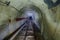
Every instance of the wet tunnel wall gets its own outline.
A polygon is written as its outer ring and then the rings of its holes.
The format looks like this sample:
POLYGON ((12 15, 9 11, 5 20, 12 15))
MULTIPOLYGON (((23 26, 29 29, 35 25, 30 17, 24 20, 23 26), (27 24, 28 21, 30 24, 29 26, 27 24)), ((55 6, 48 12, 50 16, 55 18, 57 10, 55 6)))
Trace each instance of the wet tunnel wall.
MULTIPOLYGON (((8 7, 6 4, 0 2, 0 23, 1 27, 0 25, 0 31, 4 29, 2 28, 7 28, 2 26, 5 26, 3 25, 10 23, 8 22, 10 18, 11 19, 11 23, 12 23, 16 22, 14 20, 17 16, 18 18, 18 14, 20 17, 22 13, 20 13, 20 10, 18 13, 18 9, 19 10, 22 8, 31 4, 34 5, 39 8, 41 13, 42 13, 42 16, 38 18, 41 18, 39 20, 41 23, 41 35, 43 35, 45 39, 46 40, 60 40, 60 5, 57 6, 50 9, 48 9, 48 5, 43 1, 45 0, 24 0, 26 1, 22 0, 1 0, 0 1, 5 2, 7 1, 8 3, 10 1, 10 3, 8 7)), ((10 34, 8 31, 7 34, 10 34)), ((52 1, 56 2, 54 0, 52 1)), ((13 28, 15 27, 13 26, 12 26, 13 28)), ((40 13, 39 14, 40 16, 40 13)), ((12 32, 12 31, 11 30, 11 32, 12 32)))

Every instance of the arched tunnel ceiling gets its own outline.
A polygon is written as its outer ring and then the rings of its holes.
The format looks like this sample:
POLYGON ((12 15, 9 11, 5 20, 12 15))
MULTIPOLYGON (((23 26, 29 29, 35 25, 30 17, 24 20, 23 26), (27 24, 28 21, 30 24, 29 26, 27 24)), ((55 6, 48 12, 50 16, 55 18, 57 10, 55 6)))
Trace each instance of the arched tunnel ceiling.
MULTIPOLYGON (((1 8, 3 8, 2 12, 3 10, 7 12, 7 10, 10 10, 8 11, 12 10, 12 7, 14 9, 15 7, 18 11, 19 10, 22 8, 31 4, 36 6, 42 10, 43 11, 45 12, 43 13, 48 12, 48 10, 47 6, 44 2, 43 0, 39 0, 41 1, 37 0, 0 0, 5 3, 7 1, 9 2, 10 1, 10 5, 8 6, 4 6, 2 7, 1 5, 1 8), (43 6, 42 7, 42 5, 43 5, 43 6), (5 10, 5 8, 6 8, 6 9, 5 10), (45 9, 47 10, 44 10, 45 9)), ((15 15, 14 14, 12 19, 14 19, 15 15)), ((13 14, 10 12, 8 13, 11 14, 10 16, 13 14)), ((7 18, 6 16, 5 21, 7 18)), ((9 15, 7 13, 5 14, 9 15)), ((1 22, 2 24, 2 19, 1 22)), ((2 14, 4 14, 3 12, 2 14)), ((16 11, 16 10, 15 9, 15 11, 16 11)), ((13 12, 14 12, 14 11, 13 10, 13 12)), ((1 18, 2 18, 2 17, 1 16, 1 18)), ((3 20, 4 20, 4 19, 3 18, 3 20)))
MULTIPOLYGON (((44 0, 0 0, 0 1, 2 1, 2 2, 10 1, 10 5, 8 6, 5 5, 4 7, 3 5, 0 5, 0 25, 5 24, 7 22, 8 19, 11 19, 13 21, 15 17, 16 19, 17 15, 18 15, 18 12, 16 11, 16 9, 19 10, 24 7, 30 5, 31 4, 37 6, 41 11, 43 13, 43 18, 42 21, 43 21, 42 25, 44 26, 44 28, 47 28, 43 30, 45 34, 44 35, 47 36, 48 38, 51 38, 52 35, 52 38, 54 38, 55 40, 60 40, 59 36, 60 37, 60 5, 56 6, 57 7, 51 8, 51 9, 48 9, 48 7, 47 4, 44 3, 44 0), (45 25, 43 25, 44 23, 45 25), (16 7, 14 8, 14 7, 16 7), (15 8, 17 8, 15 9, 15 8), (57 34, 59 34, 57 35, 57 34), (13 14, 13 15, 12 14, 13 14)), ((54 2, 56 2, 56 0, 55 1, 53 0, 54 2)), ((43 27, 42 27, 43 28, 43 27)), ((47 38, 46 38, 47 39, 47 38)), ((49 40, 49 39, 48 40, 49 40)))
MULTIPOLYGON (((29 5, 30 4, 37 6, 46 16, 47 19, 51 21, 54 21, 52 19, 54 18, 50 19, 51 18, 47 17, 47 15, 51 16, 48 14, 51 14, 53 12, 49 10, 48 7, 44 2, 44 0, 23 0, 25 1, 21 0, 0 0, 3 2, 10 1, 10 6, 6 7, 5 5, 6 9, 10 9, 11 11, 10 7, 11 8, 15 7, 18 11, 19 10, 24 7, 29 5)), ((4 9, 4 5, 3 7, 0 7, 4 9)), ((54 1, 55 0, 53 0, 53 1, 54 1)), ((3 12, 3 14, 4 14, 4 13, 3 12)))

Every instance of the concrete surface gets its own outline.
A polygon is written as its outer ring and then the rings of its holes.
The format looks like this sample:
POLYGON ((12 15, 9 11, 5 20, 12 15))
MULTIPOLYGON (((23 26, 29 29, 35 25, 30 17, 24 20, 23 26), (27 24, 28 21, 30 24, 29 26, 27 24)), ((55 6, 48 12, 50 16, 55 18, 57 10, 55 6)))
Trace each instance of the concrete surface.
MULTIPOLYGON (((13 22, 14 19, 15 18, 17 17, 16 14, 17 14, 16 10, 13 8, 11 6, 15 7, 16 9, 20 10, 22 7, 29 5, 29 4, 32 4, 38 7, 41 11, 42 12, 43 16, 41 19, 42 22, 41 25, 43 26, 41 28, 42 31, 41 32, 42 32, 42 35, 44 35, 44 36, 46 40, 53 40, 54 39, 54 40, 60 40, 60 5, 59 5, 55 7, 54 8, 48 9, 48 7, 47 4, 44 3, 44 0, 0 0, 4 2, 6 1, 10 1, 11 3, 10 3, 10 6, 3 6, 3 5, 0 5, 0 25, 5 24, 8 19, 11 19, 12 21, 13 22), (13 12, 11 13, 11 12, 13 12), (12 14, 10 15, 10 14, 12 14), (11 8, 12 8, 12 9, 11 8), (8 10, 8 11, 7 10, 8 10), (13 14, 13 15, 12 15, 13 14)), ((39 14, 40 15, 40 14, 39 14)), ((12 30, 13 30, 13 29, 12 30)), ((1 34, 1 33, 0 34, 1 34)))

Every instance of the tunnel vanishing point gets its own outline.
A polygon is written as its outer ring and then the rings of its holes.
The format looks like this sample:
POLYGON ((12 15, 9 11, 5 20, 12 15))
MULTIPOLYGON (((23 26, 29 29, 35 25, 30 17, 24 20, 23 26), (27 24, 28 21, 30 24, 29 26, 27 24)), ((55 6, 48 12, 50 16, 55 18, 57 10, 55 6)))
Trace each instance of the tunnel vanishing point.
POLYGON ((0 0, 0 40, 60 40, 60 0, 0 0))

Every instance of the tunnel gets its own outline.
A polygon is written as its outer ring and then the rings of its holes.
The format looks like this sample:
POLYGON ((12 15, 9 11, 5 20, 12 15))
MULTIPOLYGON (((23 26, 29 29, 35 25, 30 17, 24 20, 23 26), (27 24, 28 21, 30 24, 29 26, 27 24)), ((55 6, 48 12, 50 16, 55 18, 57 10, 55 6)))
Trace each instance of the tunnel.
POLYGON ((30 40, 60 40, 60 1, 58 0, 0 0, 0 40, 8 40, 10 39, 8 38, 12 38, 10 40, 23 40, 21 39, 25 40, 29 40, 27 39, 33 38, 30 40), (20 38, 19 35, 21 36, 21 35, 25 33, 26 30, 26 34, 24 39, 23 39, 23 37, 20 38), (32 35, 32 34, 35 35, 30 37, 29 35, 26 39, 26 36, 27 34, 32 35), (25 29, 20 29, 21 27, 19 26, 22 26, 22 28, 25 27, 23 28, 25 29), (23 30, 21 32, 18 30, 23 30), (27 32, 28 29, 28 34, 27 32), (18 39, 19 37, 20 39, 18 39))

